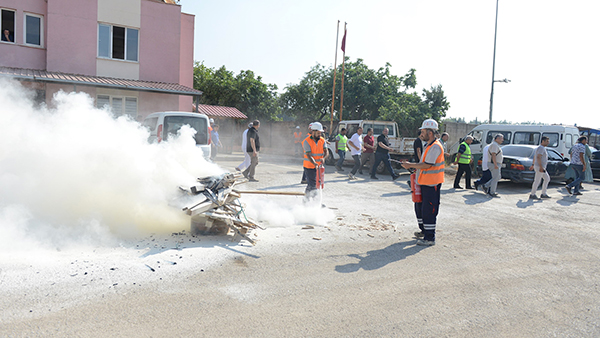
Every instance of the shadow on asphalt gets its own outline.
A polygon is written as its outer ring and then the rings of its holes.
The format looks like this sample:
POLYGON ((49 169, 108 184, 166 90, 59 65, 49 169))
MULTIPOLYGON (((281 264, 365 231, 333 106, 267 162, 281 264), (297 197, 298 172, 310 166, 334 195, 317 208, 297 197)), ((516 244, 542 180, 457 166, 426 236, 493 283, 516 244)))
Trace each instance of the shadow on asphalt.
POLYGON ((417 242, 414 240, 395 243, 385 248, 377 250, 369 251, 365 254, 349 254, 348 257, 357 258, 359 262, 336 266, 334 271, 341 273, 350 273, 359 271, 360 269, 367 270, 375 270, 383 267, 391 263, 405 259, 407 257, 416 254, 427 247, 413 245, 417 242))
POLYGON ((489 196, 483 193, 479 193, 473 192, 473 193, 466 195, 462 195, 465 200, 465 204, 470 205, 474 205, 488 202, 493 199, 489 196))
POLYGON ((537 203, 541 203, 543 202, 542 200, 538 200, 530 199, 523 201, 525 200, 520 199, 516 204, 517 207, 520 208, 526 208, 530 206, 532 206, 537 203))
POLYGON ((568 195, 564 195, 562 199, 557 200, 556 204, 557 203, 563 206, 569 206, 573 204, 575 204, 579 202, 579 200, 577 197, 568 195))

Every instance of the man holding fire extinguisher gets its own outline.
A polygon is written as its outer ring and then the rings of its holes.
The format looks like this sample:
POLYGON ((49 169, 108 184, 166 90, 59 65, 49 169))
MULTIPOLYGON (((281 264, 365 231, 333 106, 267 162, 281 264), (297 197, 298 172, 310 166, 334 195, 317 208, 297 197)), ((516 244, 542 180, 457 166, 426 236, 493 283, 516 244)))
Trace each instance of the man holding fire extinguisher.
POLYGON ((423 122, 421 129, 421 139, 426 142, 421 158, 419 163, 412 163, 405 161, 401 165, 406 169, 416 169, 416 173, 411 174, 411 181, 413 189, 413 199, 415 206, 415 211, 420 231, 414 233, 418 240, 416 245, 429 246, 435 245, 435 236, 436 220, 439 209, 440 199, 440 192, 441 186, 444 181, 444 163, 445 161, 443 147, 439 140, 435 137, 438 129, 438 125, 436 121, 432 119, 428 119, 423 122), (420 187, 421 196, 416 195, 420 187))
POLYGON ((322 186, 322 173, 323 165, 328 155, 325 139, 320 136, 323 131, 322 123, 316 122, 310 124, 310 130, 311 134, 303 140, 302 144, 304 152, 304 158, 303 167, 307 183, 305 194, 307 200, 313 198, 314 191, 318 189, 322 186), (317 180, 318 174, 320 179, 319 186, 317 186, 317 180))

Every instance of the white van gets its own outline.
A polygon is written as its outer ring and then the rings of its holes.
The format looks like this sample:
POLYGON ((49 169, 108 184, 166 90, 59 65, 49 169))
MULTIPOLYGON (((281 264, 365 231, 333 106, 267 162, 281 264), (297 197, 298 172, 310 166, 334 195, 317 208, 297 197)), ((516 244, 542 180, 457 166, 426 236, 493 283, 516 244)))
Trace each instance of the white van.
MULTIPOLYGON (((576 142, 579 136, 579 131, 576 126, 554 125, 521 125, 499 124, 483 124, 474 128, 467 134, 473 137, 474 139, 470 147, 473 154, 481 154, 484 147, 492 142, 496 134, 504 134, 504 140, 503 145, 512 144, 540 145, 542 136, 548 136, 550 140, 548 147, 553 149, 562 155, 568 157, 568 153, 570 149, 576 142)), ((450 154, 456 154, 460 141, 450 146, 450 154)))
POLYGON ((172 135, 177 135, 178 130, 184 125, 188 125, 196 131, 195 139, 196 145, 202 149, 205 158, 210 158, 211 149, 210 145, 209 118, 203 114, 185 112, 172 111, 168 112, 159 112, 148 115, 143 121, 143 125, 150 130, 149 142, 160 142, 172 135))

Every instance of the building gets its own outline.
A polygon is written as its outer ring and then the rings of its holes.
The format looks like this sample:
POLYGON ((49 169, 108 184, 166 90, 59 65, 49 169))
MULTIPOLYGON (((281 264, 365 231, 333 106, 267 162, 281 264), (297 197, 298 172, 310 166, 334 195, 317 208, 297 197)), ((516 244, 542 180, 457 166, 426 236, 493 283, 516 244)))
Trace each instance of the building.
POLYGON ((194 96, 197 100, 201 92, 193 89, 193 64, 194 16, 181 12, 181 7, 172 0, 0 0, 0 22, 2 37, 0 41, 0 76, 7 76, 18 80, 26 86, 35 89, 41 102, 50 102, 53 94, 60 90, 85 92, 95 99, 98 106, 110 105, 115 115, 128 115, 140 120, 152 112, 173 110, 190 111, 194 96))

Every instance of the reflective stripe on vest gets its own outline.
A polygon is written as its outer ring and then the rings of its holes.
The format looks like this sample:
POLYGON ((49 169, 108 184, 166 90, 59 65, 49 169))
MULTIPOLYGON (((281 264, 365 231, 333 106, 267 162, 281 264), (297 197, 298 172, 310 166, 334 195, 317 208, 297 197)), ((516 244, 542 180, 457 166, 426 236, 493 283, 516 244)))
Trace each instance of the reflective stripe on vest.
POLYGON ((440 154, 436 159, 435 163, 428 169, 420 169, 418 180, 418 184, 423 185, 436 185, 444 182, 444 165, 445 161, 443 147, 437 138, 433 145, 427 146, 422 156, 423 159, 425 159, 429 151, 433 147, 438 146, 441 150, 440 154))
MULTIPOLYGON (((324 156, 324 147, 325 141, 322 137, 316 142, 309 136, 303 140, 302 145, 308 144, 310 146, 312 158, 316 161, 322 159, 324 156)), ((315 165, 308 159, 308 155, 304 151, 304 158, 303 167, 310 169, 314 169, 315 165)))
POLYGON ((339 134, 337 136, 340 138, 338 142, 338 150, 348 151, 347 144, 348 139, 347 136, 339 134))
POLYGON ((294 139, 295 137, 294 143, 301 143, 302 141, 302 137, 301 139, 302 133, 300 132, 294 132, 294 139))
POLYGON ((465 145, 465 152, 460 155, 462 156, 458 159, 458 163, 461 164, 470 164, 472 155, 471 154, 470 146, 465 142, 462 142, 461 145, 465 145))

